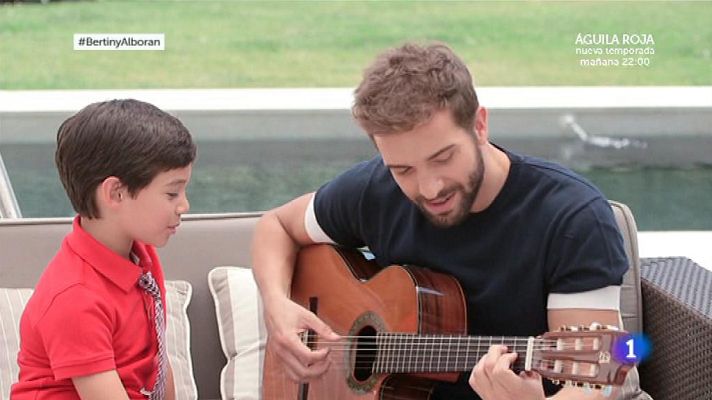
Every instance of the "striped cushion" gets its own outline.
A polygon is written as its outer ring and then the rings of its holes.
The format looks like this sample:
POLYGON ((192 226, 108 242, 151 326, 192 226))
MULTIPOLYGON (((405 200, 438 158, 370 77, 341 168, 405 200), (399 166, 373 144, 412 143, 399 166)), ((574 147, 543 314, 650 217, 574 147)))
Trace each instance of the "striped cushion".
POLYGON ((0 398, 4 400, 9 399, 10 387, 17 379, 19 371, 17 363, 17 354, 19 350, 19 328, 20 318, 26 304, 32 294, 32 289, 10 289, 0 288, 0 398))
MULTIPOLYGON (((176 400, 197 400, 197 389, 193 375, 189 344, 190 340, 189 323, 186 312, 192 293, 192 286, 187 281, 166 281, 167 310, 168 314, 167 349, 171 365, 173 370, 176 389, 176 400)), ((16 381, 18 376, 17 355, 19 348, 19 323, 21 314, 32 293, 32 289, 0 288, 0 399, 9 400, 10 385, 16 381)))
POLYGON ((167 302, 167 350, 175 384, 175 400, 196 400, 198 396, 193 370, 190 346, 190 328, 187 311, 192 295, 192 287, 189 282, 180 280, 169 280, 165 282, 167 302))
POLYGON ((266 331, 262 315, 262 307, 260 297, 250 269, 238 267, 217 267, 210 271, 208 278, 210 290, 215 303, 218 326, 221 343, 227 362, 221 373, 221 394, 223 400, 255 400, 260 399, 261 376, 266 338, 266 331))

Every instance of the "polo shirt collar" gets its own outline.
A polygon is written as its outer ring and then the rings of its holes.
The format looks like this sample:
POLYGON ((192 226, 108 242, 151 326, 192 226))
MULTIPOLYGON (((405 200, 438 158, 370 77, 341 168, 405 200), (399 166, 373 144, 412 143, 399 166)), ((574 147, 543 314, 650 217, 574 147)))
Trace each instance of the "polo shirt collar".
POLYGON ((73 252, 79 256, 98 272, 126 292, 135 287, 142 273, 152 269, 152 261, 144 244, 134 241, 132 251, 139 260, 139 266, 114 252, 96 239, 82 228, 80 222, 80 216, 76 216, 73 222, 73 230, 67 237, 66 242, 73 252))

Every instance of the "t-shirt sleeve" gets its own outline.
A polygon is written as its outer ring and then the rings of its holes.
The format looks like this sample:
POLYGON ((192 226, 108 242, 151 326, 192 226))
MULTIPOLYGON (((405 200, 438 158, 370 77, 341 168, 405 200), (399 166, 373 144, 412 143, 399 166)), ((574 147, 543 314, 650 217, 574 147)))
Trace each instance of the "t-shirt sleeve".
POLYGON ((38 322, 36 327, 42 340, 48 356, 50 365, 56 380, 71 378, 115 369, 114 351, 112 343, 112 314, 109 307, 99 296, 81 285, 75 285, 58 294, 38 322))
POLYGON ((362 209, 366 189, 371 172, 372 161, 358 164, 324 185, 316 193, 314 199, 314 212, 318 225, 327 236, 336 243, 348 247, 356 248, 364 245, 364 237, 362 209))
POLYGON ((628 268, 628 262, 625 253, 624 244, 608 202, 601 197, 590 202, 575 212, 563 224, 556 235, 552 244, 549 287, 550 293, 559 293, 566 294, 582 292, 586 292, 611 286, 620 286, 624 275, 628 268))

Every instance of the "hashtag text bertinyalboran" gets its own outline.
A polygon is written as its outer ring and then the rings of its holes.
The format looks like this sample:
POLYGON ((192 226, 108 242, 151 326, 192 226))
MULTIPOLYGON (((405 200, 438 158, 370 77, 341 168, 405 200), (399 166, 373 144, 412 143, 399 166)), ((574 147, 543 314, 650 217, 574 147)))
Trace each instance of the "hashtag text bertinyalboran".
POLYGON ((160 46, 161 42, 159 39, 137 39, 133 37, 125 37, 121 39, 104 38, 98 39, 89 37, 79 39, 79 44, 82 46, 112 46, 116 48, 132 46, 160 46))

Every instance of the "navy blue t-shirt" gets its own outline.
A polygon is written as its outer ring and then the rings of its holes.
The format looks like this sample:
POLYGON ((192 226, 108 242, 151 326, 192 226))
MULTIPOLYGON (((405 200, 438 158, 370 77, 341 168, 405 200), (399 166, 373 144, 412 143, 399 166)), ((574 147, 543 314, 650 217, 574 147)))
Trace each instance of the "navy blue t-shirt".
MULTIPOLYGON (((576 293, 620 284, 628 265, 623 242, 609 204, 600 191, 582 177, 557 164, 505 151, 511 161, 510 171, 503 187, 490 206, 478 213, 471 213, 460 225, 444 228, 433 225, 401 191, 380 157, 356 165, 319 189, 314 199, 314 210, 319 226, 336 243, 349 247, 368 246, 380 267, 395 264, 413 264, 450 274, 460 282, 467 300, 469 334, 519 336, 537 335, 547 331, 547 300, 549 293, 576 293)), ((478 398, 467 384, 466 373, 456 386, 439 384, 436 399, 478 398)))

